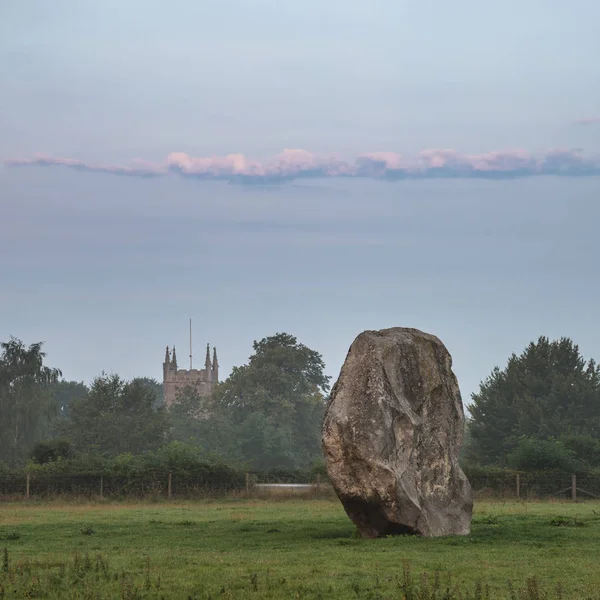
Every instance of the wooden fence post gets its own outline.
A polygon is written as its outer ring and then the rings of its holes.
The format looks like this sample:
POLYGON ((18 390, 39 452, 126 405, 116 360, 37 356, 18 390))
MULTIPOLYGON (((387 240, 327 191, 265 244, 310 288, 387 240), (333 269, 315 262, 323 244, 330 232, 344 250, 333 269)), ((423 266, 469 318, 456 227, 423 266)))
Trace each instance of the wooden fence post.
POLYGON ((249 473, 245 473, 245 486, 246 496, 249 497, 250 487, 250 478, 249 473))
POLYGON ((26 499, 29 499, 30 497, 30 474, 28 471, 26 474, 26 499))
POLYGON ((104 497, 103 494, 103 477, 101 474, 100 481, 100 498, 102 501, 104 497))
POLYGON ((577 498, 576 474, 572 474, 571 479, 571 497, 573 502, 576 502, 577 498))
POLYGON ((168 498, 171 499, 172 497, 172 473, 173 472, 169 471, 168 476, 168 498))
POLYGON ((518 499, 520 496, 520 473, 517 473, 516 476, 516 495, 518 499))

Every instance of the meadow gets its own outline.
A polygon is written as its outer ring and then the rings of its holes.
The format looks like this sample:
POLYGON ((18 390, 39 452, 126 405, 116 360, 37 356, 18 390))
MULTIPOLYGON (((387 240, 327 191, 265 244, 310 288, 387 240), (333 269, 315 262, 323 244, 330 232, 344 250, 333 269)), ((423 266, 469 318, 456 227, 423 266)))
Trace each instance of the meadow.
POLYGON ((405 536, 366 541, 357 537, 353 526, 336 500, 283 500, 238 499, 225 501, 119 503, 115 502, 22 502, 0 503, 0 598, 99 598, 147 599, 300 598, 441 599, 446 598, 573 599, 600 598, 600 504, 593 502, 477 502, 470 536, 429 539, 405 536))

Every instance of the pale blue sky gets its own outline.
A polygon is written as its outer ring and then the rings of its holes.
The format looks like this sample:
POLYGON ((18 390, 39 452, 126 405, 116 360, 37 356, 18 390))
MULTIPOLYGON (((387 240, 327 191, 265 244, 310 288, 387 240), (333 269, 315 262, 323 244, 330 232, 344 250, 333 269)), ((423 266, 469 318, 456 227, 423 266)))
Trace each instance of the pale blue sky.
MULTIPOLYGON (((193 317, 198 359, 207 340, 217 345, 224 373, 247 359, 253 340, 283 330, 322 352, 334 379, 352 340, 362 329, 411 325, 439 335, 451 351, 465 400, 491 368, 541 334, 572 336, 586 355, 600 359, 600 327, 597 322, 600 176, 535 176, 489 181, 476 176, 389 182, 368 178, 302 178, 275 186, 241 185, 179 177, 131 178, 33 165, 23 168, 0 168, 0 339, 12 334, 28 342, 45 340, 50 362, 62 368, 67 378, 89 380, 101 370, 160 377, 165 344, 177 343, 180 357, 187 355, 187 319, 193 317)), ((335 152, 346 158, 381 151, 414 155, 425 149, 452 149, 463 156, 518 149, 541 157, 556 149, 581 154, 596 170, 600 151, 600 4, 595 0, 452 1, 249 1, 93 2, 4 0, 0 5, 0 160, 29 159, 36 153, 86 164, 128 165, 137 157, 160 165, 171 152, 197 157, 240 153, 262 162, 286 148, 300 148, 320 156, 335 152)))

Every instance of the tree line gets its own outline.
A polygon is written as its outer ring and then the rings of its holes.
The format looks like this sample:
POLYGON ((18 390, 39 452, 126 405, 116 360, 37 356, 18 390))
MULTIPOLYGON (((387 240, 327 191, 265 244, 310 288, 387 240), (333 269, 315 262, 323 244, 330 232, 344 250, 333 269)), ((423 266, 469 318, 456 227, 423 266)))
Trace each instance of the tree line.
POLYGON ((41 342, 27 346, 14 337, 0 346, 0 460, 10 465, 21 465, 31 458, 38 463, 86 455, 102 457, 153 452, 175 441, 192 445, 207 457, 252 469, 268 469, 276 467, 303 468, 311 466, 320 459, 320 427, 329 387, 329 377, 324 374, 325 365, 320 354, 300 343, 291 334, 279 333, 253 343, 253 352, 246 365, 234 367, 228 379, 217 385, 210 399, 201 397, 191 386, 180 391, 175 404, 169 408, 164 407, 162 385, 152 378, 140 377, 126 381, 117 374, 101 373, 90 385, 62 379, 62 371, 44 366, 45 356, 41 342))
POLYGON ((520 355, 512 354, 503 370, 497 367, 482 381, 477 392, 472 395, 465 451, 465 459, 473 464, 506 466, 527 470, 555 469, 577 471, 600 466, 600 368, 593 359, 585 360, 576 344, 569 337, 552 340, 542 336, 535 342, 531 342, 520 355))
MULTIPOLYGON (((202 456, 249 469, 310 468, 321 463, 320 429, 329 390, 329 381, 322 356, 285 332, 255 341, 247 364, 234 368, 227 379, 216 386, 211 398, 200 397, 192 387, 180 390, 176 403, 168 409, 163 405, 162 384, 145 376, 126 381, 118 375, 102 373, 89 385, 63 379, 61 371, 46 365, 42 342, 27 346, 15 337, 1 344, 0 365, 0 462, 10 465, 23 465, 29 460, 42 464, 71 457, 107 457, 152 453, 174 442, 186 444, 202 456)), ((592 360, 585 360, 571 338, 551 340, 543 336, 528 345, 520 355, 512 354, 503 369, 496 367, 481 383, 469 405, 462 460, 465 465, 499 466, 527 470, 557 469, 575 471, 600 467, 600 367, 592 360)))

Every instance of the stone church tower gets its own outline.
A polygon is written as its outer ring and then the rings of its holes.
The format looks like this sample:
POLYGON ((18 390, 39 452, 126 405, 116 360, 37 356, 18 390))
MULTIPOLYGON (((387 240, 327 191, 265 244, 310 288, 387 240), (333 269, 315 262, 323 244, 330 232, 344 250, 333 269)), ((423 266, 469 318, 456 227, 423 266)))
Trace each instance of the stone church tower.
POLYGON ((214 384, 218 382, 218 361, 216 348, 213 348, 213 357, 211 363, 210 351, 210 347, 207 343, 205 365, 205 369, 178 369, 176 351, 174 345, 171 353, 167 345, 163 370, 163 382, 164 402, 167 407, 175 403, 178 390, 182 389, 188 386, 195 388, 200 396, 209 398, 211 396, 214 384))

